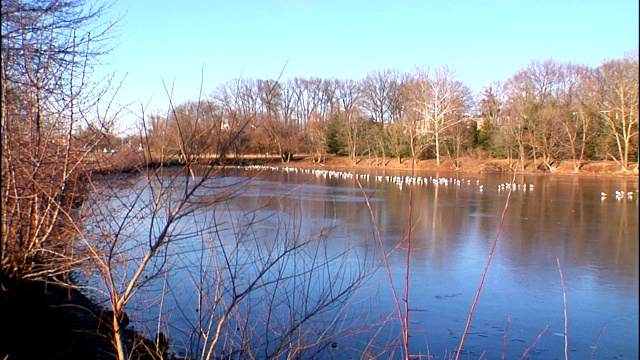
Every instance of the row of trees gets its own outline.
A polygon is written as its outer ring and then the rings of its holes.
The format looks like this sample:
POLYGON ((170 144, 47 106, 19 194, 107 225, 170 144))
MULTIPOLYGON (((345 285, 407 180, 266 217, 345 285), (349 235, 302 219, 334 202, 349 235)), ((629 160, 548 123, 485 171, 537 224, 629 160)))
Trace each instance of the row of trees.
POLYGON ((408 74, 392 70, 372 71, 360 81, 312 78, 295 78, 285 82, 270 80, 235 79, 218 87, 206 101, 183 103, 167 114, 153 114, 148 132, 154 152, 168 157, 185 144, 193 156, 216 153, 234 139, 234 154, 280 154, 286 162, 293 153, 311 153, 321 162, 327 152, 355 157, 412 157, 416 159, 435 158, 439 166, 444 156, 456 162, 459 156, 487 153, 491 156, 518 160, 523 167, 529 160, 552 171, 557 161, 571 160, 576 172, 588 160, 615 160, 624 171, 638 166, 638 49, 619 59, 607 60, 596 68, 555 60, 532 61, 504 82, 496 82, 486 87, 482 93, 474 95, 459 79, 452 68, 445 66, 436 69, 418 68, 408 74), (240 127, 244 131, 240 138, 230 139, 228 134, 235 134, 240 127), (184 135, 190 140, 186 144, 176 142, 184 135))

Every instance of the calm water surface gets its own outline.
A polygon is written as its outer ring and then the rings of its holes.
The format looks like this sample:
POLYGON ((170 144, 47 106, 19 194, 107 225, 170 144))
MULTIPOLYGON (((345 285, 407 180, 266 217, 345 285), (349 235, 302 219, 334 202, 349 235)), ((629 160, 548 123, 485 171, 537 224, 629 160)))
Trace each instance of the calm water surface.
MULTIPOLYGON (((527 186, 512 191, 503 225, 475 312, 464 348, 470 358, 500 358, 505 347, 507 358, 519 358, 542 332, 541 338, 526 356, 531 359, 564 359, 564 323, 563 290, 558 261, 563 272, 566 291, 570 356, 576 358, 617 359, 638 359, 638 180, 555 176, 517 176, 515 182, 527 186), (616 199, 615 190, 634 193, 633 198, 616 199), (603 191, 609 195, 603 200, 599 194, 603 191)), ((347 260, 357 262, 366 254, 380 254, 380 241, 388 252, 405 239, 412 227, 409 288, 411 347, 413 353, 430 354, 442 359, 457 348, 507 202, 509 191, 498 186, 512 181, 511 175, 458 175, 451 173, 415 173, 422 181, 411 186, 392 177, 409 175, 401 172, 372 173, 367 176, 346 176, 342 173, 283 170, 237 170, 229 170, 227 181, 234 182, 250 176, 254 178, 227 204, 228 208, 244 213, 257 207, 256 218, 264 218, 261 230, 276 232, 279 223, 269 223, 274 216, 288 212, 281 204, 286 201, 295 212, 302 233, 311 233, 328 224, 336 225, 327 237, 327 243, 338 251, 347 244, 356 248, 347 260), (382 237, 377 239, 375 223, 382 237), (365 193, 371 208, 366 206, 365 193)), ((358 307, 374 318, 395 315, 389 275, 384 266, 373 273, 364 292, 357 293, 358 307)), ((399 295, 405 290, 406 246, 388 256, 391 279, 399 295)), ((387 340, 398 333, 398 322, 392 319, 383 327, 387 340)), ((179 328, 180 317, 174 316, 171 321, 179 328)), ((370 338, 371 334, 363 334, 358 340, 370 338)))

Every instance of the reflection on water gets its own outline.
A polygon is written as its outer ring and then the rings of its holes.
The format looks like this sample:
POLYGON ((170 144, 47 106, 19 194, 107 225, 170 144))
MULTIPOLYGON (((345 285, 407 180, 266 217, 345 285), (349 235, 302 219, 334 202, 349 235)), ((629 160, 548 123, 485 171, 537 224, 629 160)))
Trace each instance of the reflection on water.
MULTIPOLYGON (((563 357, 564 333, 563 295, 557 262, 561 263, 567 292, 570 348, 572 355, 582 359, 590 356, 602 329, 606 325, 598 345, 597 358, 638 358, 638 185, 636 180, 567 177, 517 176, 515 183, 534 185, 513 190, 498 244, 472 324, 465 348, 477 357, 485 351, 488 358, 500 357, 507 325, 507 358, 519 357, 545 327, 550 327, 527 357, 543 359, 563 357), (600 193, 614 194, 616 190, 635 193, 635 197, 618 199, 614 195, 601 200, 600 193)), ((429 180, 413 186, 413 221, 408 224, 410 187, 382 179, 358 177, 371 201, 372 211, 381 229, 385 246, 390 249, 407 234, 409 226, 413 228, 412 241, 410 307, 419 310, 411 313, 413 352, 427 353, 441 356, 456 348, 493 241, 497 233, 509 191, 497 187, 512 180, 508 175, 472 175, 466 178, 452 174, 424 174, 415 175, 429 180), (433 180, 442 178, 461 181, 437 182, 433 180)), ((311 174, 292 175, 278 173, 268 175, 275 183, 284 178, 302 188, 324 186, 324 194, 316 192, 314 198, 299 197, 302 203, 309 204, 324 196, 326 209, 360 228, 353 236, 369 236, 371 220, 368 210, 363 207, 362 192, 354 194, 352 190, 358 186, 355 178, 328 178, 311 174), (347 203, 337 201, 346 195, 361 198, 347 203)), ((405 253, 399 250, 390 257, 396 284, 403 284, 405 253)), ((382 288, 378 297, 385 308, 393 306, 388 288, 382 288)), ((381 270, 379 280, 384 283, 386 274, 381 270)), ((398 172, 383 176, 407 175, 398 172)))
MULTIPOLYGON (((520 175, 514 182, 527 185, 512 191, 503 226, 465 346, 471 357, 499 358, 506 343, 506 358, 520 357, 547 325, 548 329, 527 356, 532 359, 564 358, 564 326, 563 295, 558 266, 559 260, 564 276, 568 302, 569 346, 573 358, 589 358, 599 340, 595 355, 598 359, 638 358, 638 180, 520 175), (614 194, 616 190, 635 193, 633 197, 601 199, 600 192, 614 194)), ((509 192, 498 185, 512 182, 511 175, 492 175, 418 174, 421 183, 398 182, 393 176, 406 175, 401 173, 372 174, 368 176, 343 176, 297 171, 247 171, 230 169, 229 177, 257 176, 226 205, 241 212, 257 208, 258 217, 274 220, 294 215, 303 234, 313 234, 328 226, 336 227, 325 238, 330 247, 356 246, 358 250, 347 260, 356 262, 364 254, 380 254, 373 217, 381 232, 381 241, 387 251, 404 241, 411 228, 410 291, 411 352, 443 357, 456 349, 494 239, 498 231, 509 192), (293 213, 281 207, 284 200, 295 203, 293 213)), ((366 294, 358 294, 359 298, 373 297, 367 300, 374 318, 392 313, 394 305, 386 270, 381 269, 374 274, 366 294)), ((398 293, 403 293, 406 252, 401 248, 390 255, 389 264, 398 293)), ((276 231, 281 223, 266 220, 260 224, 265 233, 276 231)), ((398 332, 397 322, 391 321, 385 331, 398 332)))

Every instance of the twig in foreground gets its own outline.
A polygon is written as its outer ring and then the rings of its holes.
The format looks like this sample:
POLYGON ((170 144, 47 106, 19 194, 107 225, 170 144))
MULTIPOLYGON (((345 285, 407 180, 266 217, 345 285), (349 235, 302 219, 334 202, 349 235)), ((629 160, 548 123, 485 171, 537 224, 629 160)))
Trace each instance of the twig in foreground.
POLYGON ((562 268, 558 257, 557 262, 560 275, 563 294, 563 299, 564 321, 564 335, 565 345, 564 350, 565 356, 565 360, 569 360, 568 336, 568 322, 567 305, 567 301, 566 290, 562 268))
MULTIPOLYGON (((510 201, 513 189, 510 188, 505 205, 502 213, 498 231, 495 237, 485 266, 482 274, 480 283, 470 310, 467 320, 456 355, 455 359, 459 360, 470 326, 474 312, 478 302, 491 261, 497 245, 498 240, 503 228, 506 212, 509 206, 510 201)), ((512 183, 515 183, 516 172, 514 172, 512 183)))
POLYGON ((508 317, 504 335, 503 338, 502 358, 502 360, 505 360, 506 356, 506 348, 508 335, 510 323, 511 321, 511 314, 509 314, 508 317))
POLYGON ((549 326, 550 325, 546 325, 542 332, 540 333, 534 341, 525 351, 521 357, 520 360, 524 360, 529 351, 535 346, 545 332, 548 330, 549 326))
POLYGON ((590 360, 593 359, 594 356, 603 333, 606 327, 606 322, 605 322, 602 327, 600 332, 597 338, 591 354, 590 356, 590 360))

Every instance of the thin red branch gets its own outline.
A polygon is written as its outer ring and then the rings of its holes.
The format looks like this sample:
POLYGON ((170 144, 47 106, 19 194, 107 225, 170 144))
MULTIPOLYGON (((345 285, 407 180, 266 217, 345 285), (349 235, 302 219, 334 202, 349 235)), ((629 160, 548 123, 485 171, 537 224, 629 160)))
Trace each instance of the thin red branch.
POLYGON ((600 332, 597 338, 591 354, 590 356, 590 360, 593 359, 594 356, 601 338, 606 327, 606 322, 605 322, 602 327, 600 332))
POLYGON ((565 283, 562 268, 558 257, 557 262, 560 275, 563 295, 563 299, 564 321, 564 335, 565 345, 564 350, 565 356, 565 360, 569 360, 569 355, 568 332, 568 321, 567 304, 567 300, 565 283))
POLYGON ((391 270, 390 265, 388 261, 388 254, 384 247, 380 230, 379 224, 378 224, 374 213, 368 196, 364 190, 360 181, 356 179, 358 185, 362 192, 374 226, 379 243, 388 278, 398 314, 398 317, 402 325, 402 308, 400 304, 400 299, 398 296, 394 283, 391 270))
MULTIPOLYGON (((494 240, 485 266, 482 274, 480 283, 470 310, 464 330, 462 334, 460 344, 456 353, 455 359, 459 360, 470 326, 474 312, 478 302, 491 261, 497 245, 498 240, 503 228, 505 217, 510 201, 513 189, 510 188, 504 208, 501 217, 499 228, 494 240)), ((512 182, 513 184, 515 181, 516 172, 514 170, 514 176, 512 182)))
POLYGON ((540 333, 534 341, 525 351, 521 357, 520 360, 524 360, 529 351, 535 346, 545 332, 548 330, 549 326, 550 325, 546 325, 542 332, 540 333))
MULTIPOLYGON (((407 245, 406 260, 405 283, 405 291, 404 295, 405 311, 403 322, 403 336, 405 353, 408 360, 410 356, 409 347, 409 300, 410 278, 410 268, 411 246, 411 238, 413 226, 412 226, 413 192, 413 183, 409 183, 409 203, 408 224, 407 245)), ((415 158, 413 158, 411 168, 411 177, 414 178, 415 174, 415 158)))
POLYGON ((503 360, 507 359, 506 358, 506 348, 508 335, 511 319, 511 314, 509 314, 507 321, 507 322, 504 335, 503 338, 502 359, 503 360))

